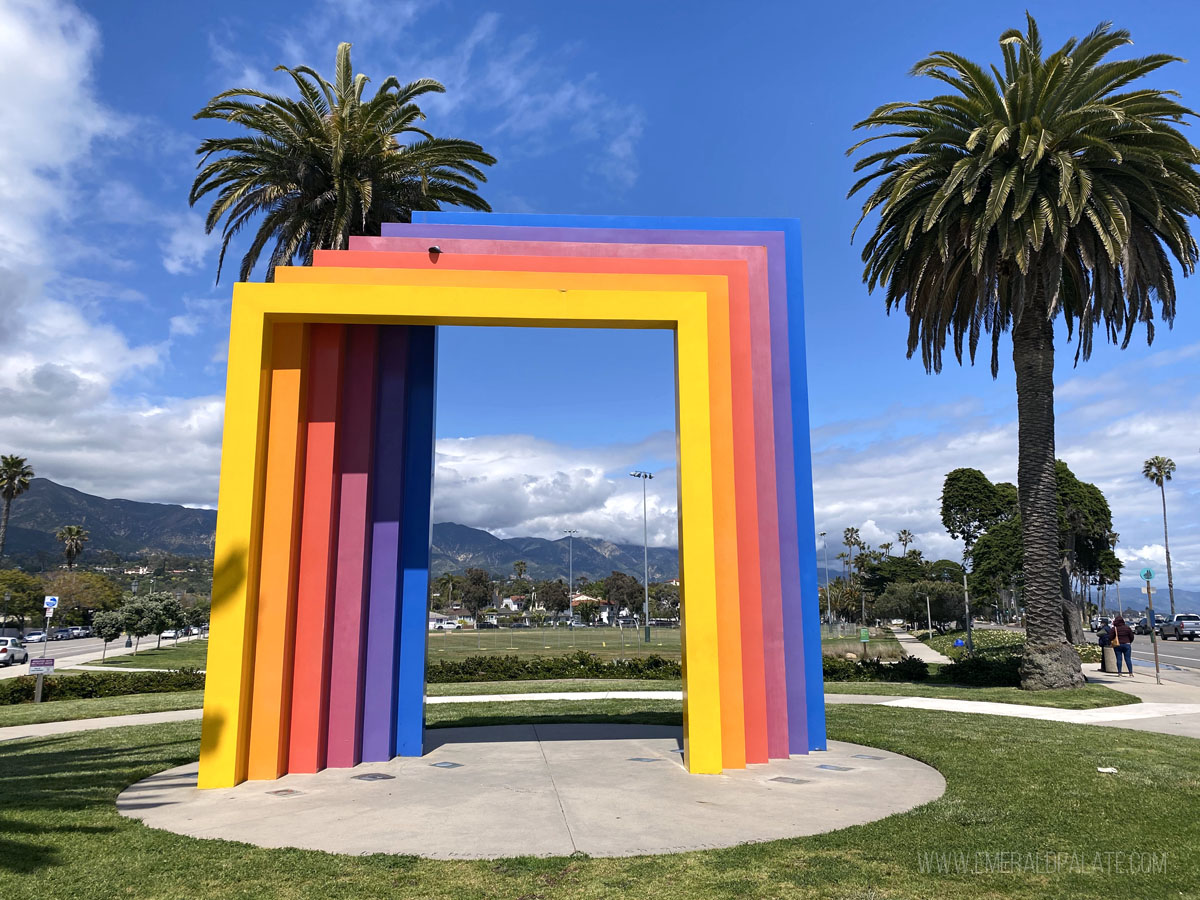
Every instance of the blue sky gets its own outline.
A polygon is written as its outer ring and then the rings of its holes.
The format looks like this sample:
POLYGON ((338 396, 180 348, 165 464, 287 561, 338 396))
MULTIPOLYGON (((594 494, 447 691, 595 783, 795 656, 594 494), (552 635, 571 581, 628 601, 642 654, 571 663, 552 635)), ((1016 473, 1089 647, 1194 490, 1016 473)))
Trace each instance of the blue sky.
MULTIPOLYGON (((1015 480, 1015 398, 1007 366, 993 382, 985 364, 931 376, 905 357, 906 321, 884 316, 881 298, 866 294, 851 234, 858 206, 847 198, 851 125, 881 102, 928 95, 933 88, 906 73, 922 54, 944 48, 992 61, 1000 32, 1022 24, 1025 3, 800 4, 508 2, 214 2, 204 3, 0 1, 0 275, 0 433, 0 446, 29 455, 39 473, 104 495, 201 504, 215 503, 230 281, 214 285, 215 245, 186 201, 196 144, 214 128, 190 118, 212 94, 235 85, 274 86, 274 65, 306 63, 329 72, 338 40, 353 41, 355 66, 374 78, 434 76, 449 90, 425 105, 433 132, 476 139, 500 159, 483 191, 497 211, 799 217, 804 225, 817 528, 835 532, 854 524, 875 544, 909 527, 928 554, 958 553, 936 519, 941 476, 956 465, 976 466, 997 480, 1015 480)), ((656 542, 674 541, 673 420, 671 338, 663 333, 559 332, 459 329, 442 336, 438 514, 509 534, 555 534, 566 526, 621 540, 640 537, 640 492, 623 473, 636 464, 659 471, 650 505, 656 542)), ((1063 332, 1059 336, 1058 454, 1108 493, 1129 566, 1160 563, 1162 539, 1158 495, 1138 474, 1146 455, 1171 454, 1181 468, 1170 494, 1177 582, 1200 586, 1200 400, 1200 280, 1182 283, 1177 323, 1148 349, 1140 336, 1125 352, 1105 345, 1077 369, 1063 332)), ((1050 46, 1109 17, 1133 31, 1137 51, 1196 56, 1200 12, 1190 2, 1033 4, 1050 46)), ((1200 58, 1157 77, 1200 107, 1200 58)))

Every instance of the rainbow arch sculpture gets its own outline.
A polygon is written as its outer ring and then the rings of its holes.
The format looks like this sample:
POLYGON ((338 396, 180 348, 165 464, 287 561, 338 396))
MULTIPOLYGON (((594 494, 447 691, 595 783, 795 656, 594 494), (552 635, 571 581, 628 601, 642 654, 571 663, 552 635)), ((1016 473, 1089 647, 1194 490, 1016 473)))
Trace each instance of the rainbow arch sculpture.
POLYGON ((385 225, 380 238, 352 238, 349 250, 317 252, 313 267, 277 268, 275 284, 237 284, 232 313, 212 611, 199 778, 201 788, 422 754, 438 327, 458 324, 671 329, 676 337, 684 694, 684 762, 690 772, 714 773, 826 747, 812 501, 799 226, 789 219, 678 219, 437 213, 414 213, 414 223, 385 225))

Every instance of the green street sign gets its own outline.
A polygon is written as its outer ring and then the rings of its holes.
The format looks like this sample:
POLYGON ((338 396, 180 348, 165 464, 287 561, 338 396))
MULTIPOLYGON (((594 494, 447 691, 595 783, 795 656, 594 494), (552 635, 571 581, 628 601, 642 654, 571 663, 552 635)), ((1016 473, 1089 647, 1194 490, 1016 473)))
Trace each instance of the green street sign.
POLYGON ((1144 580, 1149 581, 1154 578, 1154 573, 1152 569, 1148 568, 1143 568, 1140 573, 1140 577, 1144 580))
POLYGON ((860 641, 865 643, 869 641, 869 629, 865 627, 860 629, 860 641))

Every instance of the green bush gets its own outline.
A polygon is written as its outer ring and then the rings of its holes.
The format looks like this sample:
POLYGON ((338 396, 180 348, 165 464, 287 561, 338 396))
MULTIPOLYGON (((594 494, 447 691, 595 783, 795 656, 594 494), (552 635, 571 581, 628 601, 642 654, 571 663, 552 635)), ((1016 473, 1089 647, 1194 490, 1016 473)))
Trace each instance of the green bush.
POLYGON ((1004 654, 990 653, 963 657, 941 667, 937 680, 941 682, 979 687, 1020 687, 1019 665, 1021 656, 1010 653, 1004 654))
MULTIPOLYGON (((44 678, 42 700, 85 699, 147 693, 159 693, 189 691, 205 688, 205 674, 195 669, 185 669, 149 672, 107 673, 86 672, 76 675, 48 676, 44 678)), ((23 676, 0 681, 0 706, 34 702, 36 676, 23 676)))
POLYGON ((604 660, 593 654, 579 651, 570 655, 549 657, 473 656, 457 661, 441 660, 427 667, 426 683, 435 683, 583 678, 661 680, 672 680, 681 678, 681 663, 657 655, 635 658, 604 660))
POLYGON ((929 677, 928 665, 923 661, 914 657, 907 657, 894 664, 877 659, 849 660, 838 657, 823 657, 823 672, 824 680, 830 682, 861 682, 870 681, 901 682, 924 681, 929 677))

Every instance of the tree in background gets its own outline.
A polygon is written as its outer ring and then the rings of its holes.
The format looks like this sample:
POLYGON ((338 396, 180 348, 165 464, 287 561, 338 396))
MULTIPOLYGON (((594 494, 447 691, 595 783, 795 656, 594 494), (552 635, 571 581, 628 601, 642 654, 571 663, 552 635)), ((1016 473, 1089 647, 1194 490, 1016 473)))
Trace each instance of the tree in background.
POLYGON ((641 582, 631 576, 621 572, 614 571, 604 579, 604 597, 612 606, 612 620, 609 625, 618 625, 622 607, 632 614, 638 601, 643 599, 644 594, 641 582))
POLYGON ((651 583, 649 591, 650 595, 651 613, 652 617, 674 619, 680 616, 680 599, 679 586, 666 582, 651 583))
POLYGON ((906 555, 908 551, 908 547, 915 539, 913 534, 909 529, 904 529, 897 533, 897 542, 901 544, 902 548, 902 554, 906 555))
POLYGON ((106 610, 96 613, 93 618, 92 626, 94 634, 104 641, 102 652, 102 662, 105 658, 108 643, 119 638, 125 629, 125 617, 120 610, 106 610))
POLYGON ((183 627, 186 621, 184 611, 177 598, 171 595, 166 595, 158 604, 162 625, 159 634, 159 647, 161 647, 161 631, 170 629, 175 631, 175 645, 178 643, 179 632, 183 627))
POLYGON ((446 91, 438 81, 423 78, 403 85, 394 77, 385 78, 370 100, 363 100, 368 76, 353 73, 349 42, 338 44, 333 83, 307 66, 277 68, 293 80, 300 98, 280 96, 249 87, 226 91, 211 99, 195 118, 229 122, 247 130, 250 134, 204 140, 198 149, 202 167, 189 193, 192 206, 213 191, 217 193, 204 222, 210 234, 224 218, 218 276, 231 240, 253 219, 262 219, 241 264, 239 280, 248 280, 266 244, 274 242, 265 276, 272 281, 275 267, 299 260, 310 266, 316 249, 345 249, 352 235, 380 235, 382 222, 409 222, 413 210, 438 210, 443 202, 489 212, 489 206, 475 191, 487 178, 481 167, 496 163, 476 142, 435 137, 419 125, 426 116, 416 102, 423 95, 446 91))
POLYGON ((516 560, 513 565, 515 580, 520 581, 524 581, 527 568, 527 563, 523 560, 516 560))
POLYGON ((1090 357, 1095 331, 1124 347, 1141 321, 1151 340, 1156 309, 1164 322, 1174 321, 1176 296, 1171 256, 1185 275, 1193 273, 1200 254, 1187 221, 1200 212, 1200 153, 1177 127, 1194 113, 1156 86, 1123 89, 1178 58, 1162 54, 1114 61, 1104 57, 1132 42, 1129 33, 1104 24, 1046 56, 1036 22, 1028 15, 1026 31, 1009 30, 1000 37, 1002 65, 988 69, 953 53, 938 51, 914 65, 913 73, 936 79, 951 92, 927 100, 884 104, 854 127, 877 130, 850 150, 884 139, 889 145, 859 158, 854 169, 867 174, 851 188, 851 195, 872 186, 861 215, 879 214, 878 222, 862 253, 868 287, 885 286, 887 310, 903 309, 909 318, 908 353, 919 351, 926 369, 939 372, 948 337, 960 362, 965 348, 973 360, 981 335, 991 335, 991 374, 998 375, 1001 335, 1011 333, 1018 411, 1018 477, 1028 638, 1022 662, 1022 684, 1029 689, 1083 685, 1078 655, 1065 639, 1059 584, 1060 553, 1056 514, 1053 384, 1055 320, 1061 312, 1070 334, 1077 331, 1076 360, 1090 357))
POLYGON ((1177 465, 1169 458, 1161 456, 1155 456, 1145 461, 1142 474, 1146 478, 1159 487, 1162 500, 1164 531, 1164 542, 1171 617, 1175 616, 1175 605, 1173 589, 1173 579, 1168 535, 1166 501, 1165 496, 1165 483, 1171 480, 1177 465))
POLYGON ((185 611, 185 615, 186 623, 189 627, 198 629, 207 624, 209 619, 210 611, 210 605, 207 603, 198 603, 185 611))
POLYGON ((14 455, 2 455, 0 459, 0 498, 3 502, 3 509, 0 518, 0 559, 3 558, 12 503, 14 499, 27 491, 35 474, 25 458, 14 455))
POLYGON ((56 538, 63 546, 63 552, 69 570, 73 568, 77 557, 83 552, 84 544, 90 540, 90 534, 80 525, 67 525, 59 528, 56 532, 56 538))
POLYGON ((103 573, 80 571, 56 572, 44 578, 44 594, 59 596, 59 605, 56 615, 62 617, 62 624, 88 624, 89 615, 99 611, 117 609, 124 602, 120 585, 103 573))
POLYGON ((565 582, 561 580, 550 580, 537 583, 536 593, 543 607, 557 617, 570 609, 569 594, 565 582))
POLYGON ((6 595, 9 597, 7 607, 0 611, 6 618, 0 623, 0 627, 8 626, 8 619, 16 618, 18 631, 23 631, 28 620, 42 615, 43 611, 44 586, 39 578, 17 569, 0 570, 0 604, 6 595))
POLYGON ((476 621, 476 628, 479 624, 479 613, 491 605, 494 586, 492 576, 488 571, 478 568, 468 568, 465 574, 465 582, 461 589, 461 601, 464 608, 476 621))
POLYGON ((600 608, 598 603, 593 600, 588 600, 579 603, 576 608, 576 612, 579 616, 582 623, 586 625, 590 625, 597 621, 600 614, 600 608))
POLYGON ((131 596, 119 611, 123 620, 124 631, 135 638, 135 642, 133 655, 137 655, 140 644, 140 638, 154 633, 157 612, 154 602, 149 598, 154 595, 147 595, 143 597, 131 596))

